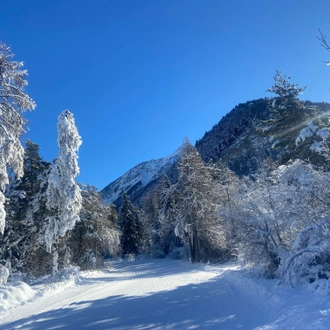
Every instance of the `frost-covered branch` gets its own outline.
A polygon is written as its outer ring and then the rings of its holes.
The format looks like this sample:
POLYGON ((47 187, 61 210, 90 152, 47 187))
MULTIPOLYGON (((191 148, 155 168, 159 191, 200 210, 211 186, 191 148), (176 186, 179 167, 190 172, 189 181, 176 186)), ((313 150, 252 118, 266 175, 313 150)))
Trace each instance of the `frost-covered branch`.
POLYGON ((32 111, 36 106, 34 102, 23 90, 27 84, 27 70, 19 70, 23 66, 23 62, 13 61, 13 55, 10 48, 4 44, 0 44, 0 120, 1 124, 0 137, 0 186, 2 191, 0 194, 0 233, 4 233, 6 213, 4 207, 5 199, 3 195, 4 190, 9 181, 7 169, 10 165, 18 178, 22 177, 23 173, 23 158, 24 150, 20 142, 21 135, 24 133, 24 127, 25 121, 21 115, 25 111, 32 111))

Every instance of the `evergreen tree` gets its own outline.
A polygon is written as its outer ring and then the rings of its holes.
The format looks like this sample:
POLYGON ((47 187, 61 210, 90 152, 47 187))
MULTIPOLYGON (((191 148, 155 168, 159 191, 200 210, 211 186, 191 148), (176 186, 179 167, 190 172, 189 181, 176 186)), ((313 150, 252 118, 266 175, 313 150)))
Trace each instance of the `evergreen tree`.
POLYGON ((9 182, 9 178, 7 168, 10 166, 18 178, 23 177, 23 160, 24 150, 20 141, 21 136, 24 131, 24 127, 25 121, 22 116, 23 111, 33 110, 35 107, 35 103, 24 91, 27 82, 26 78, 27 74, 27 70, 21 70, 23 62, 12 61, 13 55, 10 48, 4 44, 0 42, 0 233, 4 234, 6 213, 4 208, 5 200, 4 191, 9 182))
POLYGON ((6 196, 8 196, 7 213, 5 231, 2 239, 0 239, 0 254, 10 271, 19 271, 30 274, 39 274, 38 270, 42 256, 35 254, 40 245, 38 240, 42 223, 43 215, 39 203, 40 195, 45 194, 45 187, 42 187, 43 180, 47 174, 50 164, 42 160, 39 154, 39 146, 27 139, 24 160, 24 176, 19 180, 14 178, 7 190, 6 196), (35 206, 38 205, 38 212, 35 206))
MULTIPOLYGON (((306 87, 300 87, 296 84, 291 84, 290 77, 284 76, 282 74, 278 69, 274 77, 275 83, 267 91, 275 94, 276 96, 268 101, 268 108, 271 115, 271 118, 265 121, 267 128, 262 131, 274 140, 274 144, 271 148, 281 154, 281 158, 278 160, 282 163, 287 163, 290 159, 295 158, 294 153, 299 151, 297 150, 297 144, 296 140, 299 135, 300 130, 307 125, 311 120, 316 121, 320 112, 317 107, 304 102, 298 99, 298 96, 303 93, 306 87)), ((304 158, 308 158, 307 154, 304 158)), ((301 145, 298 149, 301 150, 301 145)))
POLYGON ((77 152, 82 142, 75 124, 73 114, 66 110, 60 114, 58 121, 58 138, 59 154, 49 174, 47 192, 47 208, 52 213, 46 218, 45 241, 48 252, 53 252, 53 274, 56 275, 58 268, 58 257, 57 244, 60 237, 64 237, 68 230, 72 230, 76 222, 79 221, 79 213, 81 209, 81 192, 79 186, 74 180, 79 173, 79 169, 77 159, 77 152))
POLYGON ((120 249, 120 234, 117 225, 117 215, 113 205, 105 205, 95 187, 87 185, 80 185, 82 196, 82 208, 80 214, 80 222, 76 223, 68 242, 71 251, 73 264, 77 265, 84 269, 96 268, 102 265, 104 257, 113 257, 118 256, 120 249))
POLYGON ((276 94, 277 96, 276 102, 280 101, 283 107, 285 104, 292 103, 297 103, 298 101, 298 95, 302 94, 303 92, 306 88, 306 86, 302 87, 298 87, 298 85, 296 84, 291 84, 290 82, 291 76, 287 77, 286 75, 283 76, 280 70, 276 70, 274 77, 275 82, 273 86, 272 86, 266 91, 276 94))
POLYGON ((128 198, 126 192, 123 197, 124 201, 122 206, 120 210, 120 214, 119 221, 121 229, 122 234, 121 235, 121 247, 123 255, 127 255, 131 254, 135 255, 139 253, 140 249, 140 245, 142 240, 143 228, 139 218, 138 211, 131 203, 128 198))
POLYGON ((298 97, 306 88, 306 86, 300 87, 296 84, 291 84, 290 79, 292 77, 283 76, 280 70, 277 70, 274 76, 275 83, 266 91, 277 95, 269 101, 268 107, 273 117, 268 122, 268 124, 273 126, 273 130, 267 130, 268 133, 274 133, 280 136, 279 131, 283 134, 287 133, 288 129, 294 130, 298 129, 307 124, 306 119, 309 118, 311 113, 316 114, 317 108, 308 106, 306 107, 303 101, 299 101, 298 97))
POLYGON ((143 201, 143 209, 145 217, 144 220, 144 224, 150 231, 149 235, 151 238, 151 253, 154 257, 161 258, 165 257, 168 255, 178 258, 180 254, 180 250, 182 247, 181 239, 175 235, 174 231, 176 222, 178 215, 177 203, 178 197, 178 193, 165 174, 160 180, 156 187, 152 190, 149 193, 143 201))

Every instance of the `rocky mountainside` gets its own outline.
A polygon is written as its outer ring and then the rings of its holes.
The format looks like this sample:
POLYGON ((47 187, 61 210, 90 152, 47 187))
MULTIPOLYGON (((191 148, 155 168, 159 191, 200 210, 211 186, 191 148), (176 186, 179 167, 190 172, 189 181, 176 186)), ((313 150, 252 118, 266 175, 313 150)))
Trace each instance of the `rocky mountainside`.
POLYGON ((181 147, 172 154, 166 157, 160 159, 147 161, 139 164, 111 183, 101 191, 101 195, 106 203, 113 203, 116 205, 120 205, 122 196, 125 191, 133 203, 144 194, 165 174, 169 177, 171 181, 175 181, 177 173, 175 165, 181 154, 181 147))
MULTIPOLYGON (((330 104, 324 103, 301 102, 299 109, 290 109, 286 111, 284 105, 276 110, 274 99, 263 98, 238 105, 224 117, 195 144, 205 162, 211 161, 215 163, 221 160, 239 175, 248 175, 257 170, 267 156, 282 165, 292 159, 307 159, 312 163, 326 166, 330 155, 329 149, 330 145, 329 133, 330 127, 330 104), (276 117, 276 113, 281 111, 280 117, 276 117)), ((172 182, 176 182, 177 174, 176 164, 180 156, 181 148, 171 155, 161 159, 144 162, 138 165, 110 184, 100 192, 107 203, 113 203, 119 206, 122 193, 126 192, 132 202, 138 204, 142 197, 155 186, 161 177, 166 174, 172 182)))
POLYGON ((330 103, 313 103, 309 101, 302 102, 301 108, 288 111, 282 110, 280 118, 275 118, 272 109, 274 105, 274 99, 258 99, 237 106, 225 116, 195 144, 205 162, 212 161, 217 163, 220 159, 239 175, 247 175, 258 169, 264 159, 268 157, 276 161, 281 165, 292 159, 305 159, 316 165, 326 165, 329 155, 330 103))

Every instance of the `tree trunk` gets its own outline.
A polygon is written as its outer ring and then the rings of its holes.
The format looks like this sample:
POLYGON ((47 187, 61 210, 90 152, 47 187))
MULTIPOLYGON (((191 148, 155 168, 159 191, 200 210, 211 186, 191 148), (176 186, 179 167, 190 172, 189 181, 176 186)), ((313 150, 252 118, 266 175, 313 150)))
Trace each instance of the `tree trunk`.
POLYGON ((57 247, 54 243, 53 250, 53 265, 52 272, 54 278, 57 275, 58 271, 58 254, 57 247))
POLYGON ((189 242, 190 258, 192 263, 196 262, 195 261, 195 256, 193 243, 193 239, 190 235, 189 237, 189 242))
POLYGON ((193 228, 193 244, 194 248, 195 262, 200 262, 200 255, 199 246, 199 242, 198 238, 196 225, 194 223, 193 228))

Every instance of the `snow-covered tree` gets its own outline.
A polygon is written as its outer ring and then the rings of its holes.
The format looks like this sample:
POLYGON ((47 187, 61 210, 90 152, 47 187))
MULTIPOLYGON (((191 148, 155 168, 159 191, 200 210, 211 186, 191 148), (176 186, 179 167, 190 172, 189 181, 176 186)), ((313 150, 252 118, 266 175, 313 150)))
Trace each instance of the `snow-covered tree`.
POLYGON ((279 98, 283 101, 284 100, 296 100, 298 96, 299 95, 303 93, 303 92, 306 88, 306 86, 302 87, 298 87, 298 85, 296 84, 291 84, 290 81, 291 77, 290 76, 282 75, 281 70, 276 70, 274 77, 275 82, 274 85, 270 87, 267 91, 268 92, 276 94, 278 98, 279 98))
MULTIPOLYGON (((316 171, 310 164, 306 164, 300 161, 295 161, 288 165, 283 165, 274 170, 264 172, 241 188, 241 192, 238 196, 231 215, 237 222, 239 230, 239 236, 238 255, 241 260, 258 268, 265 277, 281 277, 297 271, 289 267, 296 264, 288 259, 300 257, 300 254, 296 254, 306 242, 306 233, 310 234, 321 239, 320 232, 324 232, 325 238, 328 234, 327 223, 329 216, 329 189, 327 185, 328 180, 320 171, 316 171), (320 226, 321 222, 324 229, 320 230, 305 230, 311 226, 320 226), (292 258, 291 254, 297 256, 292 258)), ((304 267, 309 267, 307 262, 304 267)))
POLYGON ((82 141, 75 124, 73 114, 65 109, 58 118, 58 139, 59 153, 52 168, 48 178, 47 197, 47 209, 52 212, 46 219, 47 224, 45 232, 45 241, 48 252, 53 252, 53 273, 56 273, 58 268, 58 258, 57 243, 60 237, 64 237, 68 230, 72 230, 76 222, 79 221, 79 215, 81 208, 82 200, 80 186, 74 181, 79 172, 79 168, 77 160, 77 153, 82 141))
POLYGON ((42 258, 41 254, 45 254, 42 250, 38 241, 39 236, 42 225, 42 220, 45 216, 45 187, 41 185, 47 175, 50 163, 43 161, 39 154, 39 146, 31 141, 27 139, 24 157, 24 176, 20 179, 16 179, 12 178, 11 182, 6 191, 6 196, 9 201, 6 206, 7 215, 5 229, 3 237, 0 237, 0 260, 9 268, 10 272, 15 271, 21 271, 32 275, 40 274, 39 270, 45 266, 45 262, 40 263, 42 258), (43 252, 40 254, 36 252, 39 248, 43 252))
POLYGON ((88 185, 80 185, 82 196, 82 208, 80 214, 80 220, 75 226, 69 239, 69 243, 72 256, 72 263, 79 266, 82 269, 96 268, 103 265, 103 259, 106 257, 114 257, 119 255, 120 251, 120 233, 117 227, 117 215, 114 206, 110 204, 105 204, 102 199, 96 188, 88 185))
POLYGON ((168 255, 176 258, 180 257, 180 252, 182 248, 182 243, 180 238, 175 235, 174 231, 178 214, 177 202, 179 197, 179 193, 171 183, 166 174, 159 180, 157 185, 148 194, 143 200, 143 206, 144 216, 143 220, 144 226, 149 232, 151 253, 154 257, 161 258, 168 256, 168 255))
POLYGON ((178 203, 179 213, 175 230, 176 235, 180 237, 186 243, 189 250, 189 255, 192 262, 204 261, 219 257, 225 247, 225 240, 223 228, 218 209, 219 204, 218 193, 215 180, 213 173, 214 168, 205 165, 198 152, 186 138, 183 145, 183 150, 178 165, 179 175, 179 179, 177 187, 180 195, 178 203))
POLYGON ((299 100, 298 97, 306 88, 306 86, 300 87, 296 84, 292 84, 290 81, 291 77, 287 77, 286 75, 282 75, 281 71, 277 70, 274 76, 275 83, 266 91, 275 94, 275 97, 270 100, 268 108, 272 115, 267 124, 272 128, 267 130, 267 133, 275 134, 279 136, 279 131, 286 132, 287 129, 296 129, 304 125, 308 114, 317 110, 313 107, 308 107, 308 112, 304 104, 304 102, 299 100))
POLYGON ((27 84, 27 70, 22 70, 23 62, 18 62, 13 60, 13 56, 10 47, 0 42, 0 233, 3 234, 5 227, 5 220, 6 214, 4 206, 5 202, 4 190, 9 181, 7 168, 11 167, 18 179, 23 176, 23 160, 24 150, 21 144, 20 139, 24 131, 25 120, 22 116, 22 112, 34 110, 36 106, 34 102, 24 91, 27 84))
POLYGON ((303 186, 304 196, 303 203, 300 208, 300 212, 299 216, 306 218, 305 225, 297 234, 292 244, 290 252, 281 269, 281 281, 294 286, 300 283, 314 283, 315 288, 320 285, 321 290, 330 287, 330 177, 329 173, 317 170, 309 165, 305 165, 305 176, 298 172, 300 182, 303 186), (309 183, 307 187, 306 183, 307 178, 309 183))

